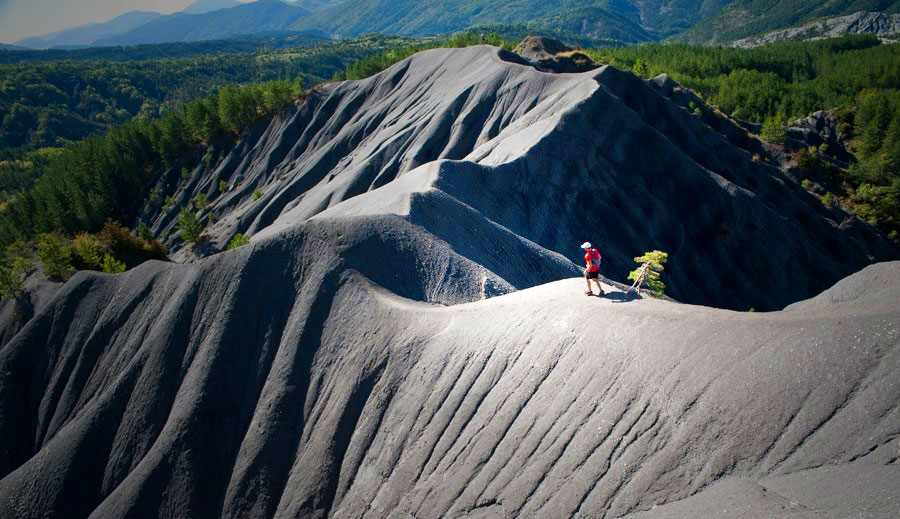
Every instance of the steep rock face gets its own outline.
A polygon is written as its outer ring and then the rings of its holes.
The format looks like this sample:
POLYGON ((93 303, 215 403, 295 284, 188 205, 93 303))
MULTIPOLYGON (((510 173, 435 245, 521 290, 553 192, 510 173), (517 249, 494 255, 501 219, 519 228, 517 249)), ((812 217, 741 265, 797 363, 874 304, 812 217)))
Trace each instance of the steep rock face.
MULTIPOLYGON (((546 74, 538 71, 516 56, 488 47, 425 51, 367 80, 330 85, 315 91, 303 105, 254 130, 238 147, 199 165, 175 194, 175 205, 166 213, 144 215, 177 248, 173 234, 176 210, 200 192, 207 193, 219 221, 208 229, 215 247, 221 248, 235 232, 261 233, 289 227, 353 197, 411 175, 407 191, 379 193, 377 200, 396 214, 407 215, 409 203, 392 203, 388 197, 412 198, 438 190, 497 226, 554 253, 577 258, 577 245, 586 239, 600 243, 607 275, 624 281, 634 256, 654 248, 670 252, 669 278, 670 294, 681 301, 740 309, 774 309, 813 295, 869 263, 897 258, 897 252, 879 232, 865 224, 838 227, 849 215, 823 205, 774 167, 750 159, 763 146, 728 119, 696 117, 674 100, 683 95, 666 82, 649 82, 607 66, 581 74, 546 74), (220 183, 231 188, 220 193, 220 183)), ((451 247, 471 249, 477 238, 457 231, 451 247)), ((518 288, 530 286, 512 272, 506 282, 518 288)))
POLYGON ((848 167, 855 159, 849 148, 849 137, 841 131, 841 126, 828 112, 818 111, 804 118, 794 121, 787 128, 788 146, 792 148, 798 148, 814 146, 825 151, 824 154, 844 168, 848 167))
POLYGON ((735 41, 730 45, 745 48, 750 48, 786 40, 811 40, 842 36, 846 34, 874 34, 880 36, 889 36, 900 32, 900 14, 889 14, 874 12, 860 12, 849 15, 831 18, 797 27, 775 31, 758 36, 735 41))

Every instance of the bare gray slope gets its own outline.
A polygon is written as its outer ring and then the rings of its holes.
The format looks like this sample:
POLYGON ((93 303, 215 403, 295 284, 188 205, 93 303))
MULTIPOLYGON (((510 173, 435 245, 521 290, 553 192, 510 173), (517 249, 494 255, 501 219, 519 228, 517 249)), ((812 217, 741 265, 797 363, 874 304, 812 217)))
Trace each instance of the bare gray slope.
MULTIPOLYGON (((254 234, 288 228, 355 196, 375 190, 368 201, 428 228, 453 226, 435 210, 408 217, 407 203, 396 205, 388 198, 396 196, 440 202, 473 209, 480 222, 473 229, 498 226, 525 240, 566 257, 577 256, 577 245, 587 239, 599 243, 609 276, 623 280, 633 265, 631 258, 649 249, 669 251, 669 294, 682 301, 739 309, 776 309, 813 295, 872 262, 897 259, 898 253, 878 231, 838 210, 826 207, 774 167, 752 160, 753 153, 766 153, 761 143, 727 120, 708 115, 716 129, 678 104, 681 94, 669 84, 649 82, 607 66, 582 74, 549 74, 538 71, 511 53, 487 46, 464 49, 439 49, 420 53, 367 80, 329 85, 315 92, 300 106, 253 130, 236 149, 212 153, 175 194, 175 204, 166 212, 149 211, 145 216, 159 235, 172 235, 177 209, 203 191, 220 220, 208 231, 219 248, 237 231, 254 234), (429 179, 411 183, 407 194, 377 189, 407 174, 429 179), (230 188, 220 193, 221 181, 230 188)), ((462 230, 442 237, 456 250, 484 250, 476 235, 462 230)), ((511 273, 501 276, 514 287, 532 286, 511 273)), ((549 267, 534 266, 533 270, 560 271, 555 259, 549 267)))
MULTIPOLYGON (((484 270, 398 216, 318 218, 244 248, 188 265, 149 263, 120 276, 78 273, 0 353, 0 503, 4 515, 250 517, 529 516, 616 516, 684 498, 726 477, 762 482, 829 464, 839 472, 872 450, 890 449, 900 435, 900 338, 897 282, 835 304, 767 314, 737 313, 652 300, 584 298, 581 279, 566 280, 482 301, 445 308, 398 297, 440 302, 474 299, 484 270)), ((873 266, 846 282, 865 286, 871 277, 897 281, 900 263, 873 266)), ((863 471, 895 474, 898 466, 881 463, 863 471)), ((897 477, 881 477, 871 485, 892 485, 897 477)))

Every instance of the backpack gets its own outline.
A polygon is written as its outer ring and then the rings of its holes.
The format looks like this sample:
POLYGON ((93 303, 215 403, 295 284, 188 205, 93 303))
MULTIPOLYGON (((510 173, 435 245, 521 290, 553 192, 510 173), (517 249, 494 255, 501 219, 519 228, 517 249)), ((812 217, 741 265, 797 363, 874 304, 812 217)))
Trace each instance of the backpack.
POLYGON ((602 257, 597 249, 590 249, 591 257, 590 259, 591 263, 591 267, 599 270, 601 266, 601 261, 602 257))

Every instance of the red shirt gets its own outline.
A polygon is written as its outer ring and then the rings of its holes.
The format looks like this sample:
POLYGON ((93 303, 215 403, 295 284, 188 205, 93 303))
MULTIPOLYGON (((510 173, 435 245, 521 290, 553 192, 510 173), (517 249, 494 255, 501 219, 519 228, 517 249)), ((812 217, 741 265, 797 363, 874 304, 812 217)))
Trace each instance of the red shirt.
POLYGON ((596 248, 587 249, 585 256, 585 262, 589 272, 595 272, 600 270, 598 266, 593 266, 591 260, 592 256, 600 260, 601 256, 599 252, 596 248))

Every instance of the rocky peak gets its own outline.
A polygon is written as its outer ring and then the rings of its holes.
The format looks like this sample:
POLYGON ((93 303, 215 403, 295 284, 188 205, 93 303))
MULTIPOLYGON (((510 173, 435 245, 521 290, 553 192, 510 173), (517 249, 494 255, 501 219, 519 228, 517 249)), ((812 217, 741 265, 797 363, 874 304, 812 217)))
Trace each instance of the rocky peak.
POLYGON ((598 67, 589 57, 557 40, 550 38, 538 36, 528 36, 515 48, 514 52, 531 62, 535 67, 544 72, 561 73, 573 73, 584 72, 598 67))

